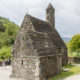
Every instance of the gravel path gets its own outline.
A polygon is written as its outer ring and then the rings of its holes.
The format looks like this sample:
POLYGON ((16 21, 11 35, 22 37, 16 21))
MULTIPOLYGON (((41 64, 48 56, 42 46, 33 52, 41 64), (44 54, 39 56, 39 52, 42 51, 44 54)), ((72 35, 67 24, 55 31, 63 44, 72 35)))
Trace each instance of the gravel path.
MULTIPOLYGON (((11 72, 11 66, 6 66, 6 70, 5 67, 3 70, 1 66, 0 68, 0 80, 22 80, 20 79, 10 78, 11 72)), ((62 80, 80 80, 80 74, 72 76, 71 76, 64 79, 62 80)))
POLYGON ((62 80, 80 80, 80 74, 72 76, 71 76, 64 79, 62 80))
POLYGON ((21 79, 10 78, 11 72, 11 66, 6 66, 6 70, 4 66, 4 68, 0 67, 0 80, 19 80, 21 79))

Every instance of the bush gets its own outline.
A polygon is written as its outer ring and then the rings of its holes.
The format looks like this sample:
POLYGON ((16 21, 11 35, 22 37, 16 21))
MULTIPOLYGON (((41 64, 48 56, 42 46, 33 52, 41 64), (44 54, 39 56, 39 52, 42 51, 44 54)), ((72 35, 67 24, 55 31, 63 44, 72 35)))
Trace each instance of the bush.
POLYGON ((11 57, 11 47, 10 47, 4 46, 6 47, 2 47, 0 50, 0 58, 2 61, 2 58, 7 59, 11 57))

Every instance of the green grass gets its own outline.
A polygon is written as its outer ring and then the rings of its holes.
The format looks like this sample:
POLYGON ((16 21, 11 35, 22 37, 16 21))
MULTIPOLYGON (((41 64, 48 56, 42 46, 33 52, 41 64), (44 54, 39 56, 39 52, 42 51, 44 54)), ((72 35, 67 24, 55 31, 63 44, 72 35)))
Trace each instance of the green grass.
POLYGON ((68 53, 68 57, 75 57, 80 58, 80 53, 72 52, 74 53, 68 53))
POLYGON ((61 72, 61 74, 56 76, 49 80, 57 80, 65 78, 70 76, 75 75, 80 73, 80 66, 66 66, 63 68, 69 68, 69 71, 65 72, 61 72))

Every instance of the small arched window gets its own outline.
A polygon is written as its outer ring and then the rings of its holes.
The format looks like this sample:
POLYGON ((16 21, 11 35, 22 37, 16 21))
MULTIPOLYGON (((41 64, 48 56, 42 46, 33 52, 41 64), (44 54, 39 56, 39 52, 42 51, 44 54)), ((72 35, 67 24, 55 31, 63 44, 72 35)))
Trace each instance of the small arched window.
POLYGON ((22 67, 23 65, 23 59, 22 61, 22 67))
POLYGON ((49 16, 47 18, 49 21, 49 16))
POLYGON ((47 13, 49 13, 49 10, 47 10, 47 13))

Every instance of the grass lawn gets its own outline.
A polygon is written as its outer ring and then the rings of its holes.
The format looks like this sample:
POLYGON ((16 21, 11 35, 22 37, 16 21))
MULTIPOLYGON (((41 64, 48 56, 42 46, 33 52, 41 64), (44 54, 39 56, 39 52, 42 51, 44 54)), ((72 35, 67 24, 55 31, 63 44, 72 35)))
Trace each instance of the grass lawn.
POLYGON ((65 78, 70 76, 75 75, 80 73, 80 66, 76 65, 77 66, 66 66, 62 68, 69 68, 69 71, 65 72, 63 72, 59 75, 56 76, 49 80, 57 80, 65 78))

